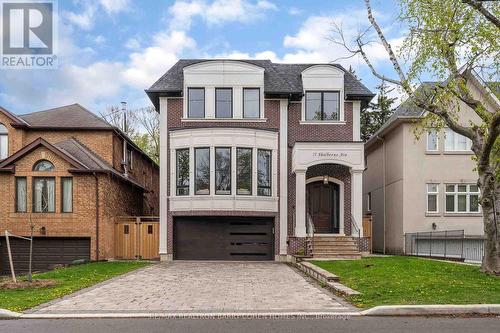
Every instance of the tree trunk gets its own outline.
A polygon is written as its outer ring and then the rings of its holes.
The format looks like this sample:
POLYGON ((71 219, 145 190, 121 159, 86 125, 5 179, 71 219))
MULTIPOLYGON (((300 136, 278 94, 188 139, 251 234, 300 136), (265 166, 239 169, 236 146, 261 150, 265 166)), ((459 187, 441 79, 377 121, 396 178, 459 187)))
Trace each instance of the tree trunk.
POLYGON ((500 275, 500 191, 500 184, 496 178, 494 170, 488 169, 484 171, 479 170, 479 186, 481 190, 481 205, 483 214, 484 230, 485 237, 484 246, 484 257, 482 263, 481 270, 486 273, 500 275))

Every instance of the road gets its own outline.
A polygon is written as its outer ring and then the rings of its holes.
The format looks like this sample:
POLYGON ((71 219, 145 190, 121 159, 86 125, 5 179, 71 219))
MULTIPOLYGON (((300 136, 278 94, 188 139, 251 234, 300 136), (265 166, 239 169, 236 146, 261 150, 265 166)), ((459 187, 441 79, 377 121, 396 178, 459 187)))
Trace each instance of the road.
POLYGON ((36 320, 32 319, 0 321, 0 332, 7 332, 11 333, 24 332, 50 333, 67 332, 77 333, 82 332, 118 332, 122 333, 131 332, 220 332, 315 332, 368 332, 372 333, 405 332, 423 332, 427 333, 438 332, 450 332, 454 333, 463 332, 478 333, 497 332, 500 325, 500 318, 442 318, 422 318, 412 317, 408 318, 394 317, 359 317, 344 319, 267 319, 263 320, 249 319, 215 319, 211 320, 201 319, 97 319, 63 320, 36 320))

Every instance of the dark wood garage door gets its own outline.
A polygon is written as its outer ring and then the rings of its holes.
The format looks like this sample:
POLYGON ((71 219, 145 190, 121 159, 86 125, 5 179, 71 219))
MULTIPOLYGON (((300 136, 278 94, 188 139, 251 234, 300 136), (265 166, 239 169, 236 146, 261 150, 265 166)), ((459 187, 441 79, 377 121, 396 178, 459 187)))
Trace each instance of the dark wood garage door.
MULTIPOLYGON (((50 269, 50 266, 57 264, 68 264, 77 259, 90 259, 90 238, 71 238, 49 237, 35 237, 33 241, 33 271, 42 271, 50 269)), ((29 242, 21 239, 9 238, 16 273, 28 272, 29 254, 29 242)), ((7 248, 4 236, 0 240, 1 246, 0 269, 2 274, 10 274, 7 248)))
POLYGON ((273 224, 274 218, 216 217, 177 217, 174 221, 174 259, 181 260, 273 260, 274 247, 273 224))

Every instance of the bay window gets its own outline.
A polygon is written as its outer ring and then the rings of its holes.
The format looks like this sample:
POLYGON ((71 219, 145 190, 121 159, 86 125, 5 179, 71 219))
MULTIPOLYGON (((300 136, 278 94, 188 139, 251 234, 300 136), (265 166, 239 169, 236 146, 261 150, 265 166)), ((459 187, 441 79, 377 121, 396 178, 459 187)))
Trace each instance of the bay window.
POLYGON ((195 178, 194 176, 195 184, 195 195, 210 195, 210 148, 195 148, 195 178))
POLYGON ((439 188, 439 184, 426 184, 427 188, 427 212, 430 213, 437 213, 438 211, 438 202, 439 188))
POLYGON ((305 116, 306 120, 319 121, 336 121, 340 120, 340 91, 306 91, 305 116))
POLYGON ((190 159, 189 149, 177 149, 176 152, 176 194, 179 196, 189 195, 189 183, 190 179, 189 174, 189 157, 190 159))
POLYGON ((272 175, 271 174, 272 170, 271 165, 271 160, 272 154, 270 150, 259 149, 257 155, 257 195, 262 196, 271 196, 271 179, 272 175))
POLYGON ((238 195, 252 195, 252 148, 237 148, 236 156, 237 170, 236 178, 237 192, 238 195))
POLYGON ((215 150, 215 194, 226 195, 231 195, 231 148, 224 148, 216 147, 215 150))
POLYGON ((451 213, 480 213, 479 202, 479 196, 480 194, 478 186, 473 184, 446 184, 446 212, 451 213))
POLYGON ((38 213, 51 213, 55 212, 55 177, 33 177, 33 212, 38 213))

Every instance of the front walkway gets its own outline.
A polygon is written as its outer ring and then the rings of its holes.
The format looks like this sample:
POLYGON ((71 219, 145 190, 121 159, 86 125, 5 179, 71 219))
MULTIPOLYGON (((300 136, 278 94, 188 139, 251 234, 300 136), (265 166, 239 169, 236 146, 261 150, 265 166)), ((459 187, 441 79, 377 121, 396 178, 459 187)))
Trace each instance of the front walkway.
POLYGON ((119 312, 192 312, 196 313, 237 312, 349 312, 355 309, 306 278, 288 265, 279 263, 231 262, 174 262, 169 264, 159 264, 119 277, 34 309, 31 313, 40 314, 62 314, 119 312))

